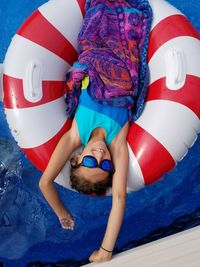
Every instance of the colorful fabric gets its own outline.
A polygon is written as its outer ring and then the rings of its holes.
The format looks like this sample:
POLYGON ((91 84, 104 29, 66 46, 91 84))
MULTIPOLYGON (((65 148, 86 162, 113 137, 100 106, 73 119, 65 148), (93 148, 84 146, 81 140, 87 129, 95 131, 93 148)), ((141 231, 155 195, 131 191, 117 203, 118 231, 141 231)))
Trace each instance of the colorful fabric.
POLYGON ((108 105, 102 105, 95 101, 89 96, 87 88, 87 80, 84 79, 82 83, 83 87, 81 94, 79 98, 79 104, 76 111, 75 115, 75 119, 77 124, 79 134, 81 141, 84 146, 87 144, 94 129, 99 127, 104 128, 106 135, 105 141, 108 146, 114 139, 121 129, 125 124, 128 120, 128 111, 127 107, 120 107, 108 105))
POLYGON ((86 12, 82 28, 78 37, 78 47, 79 57, 67 75, 67 86, 68 92, 66 97, 67 109, 67 116, 73 117, 78 104, 81 88, 81 81, 88 74, 90 78, 90 83, 88 87, 88 92, 91 97, 99 103, 104 105, 121 106, 126 106, 129 110, 129 117, 131 121, 135 121, 141 113, 148 84, 147 51, 148 41, 152 17, 152 12, 149 4, 147 0, 131 0, 127 1, 121 0, 91 0, 86 2, 86 12))

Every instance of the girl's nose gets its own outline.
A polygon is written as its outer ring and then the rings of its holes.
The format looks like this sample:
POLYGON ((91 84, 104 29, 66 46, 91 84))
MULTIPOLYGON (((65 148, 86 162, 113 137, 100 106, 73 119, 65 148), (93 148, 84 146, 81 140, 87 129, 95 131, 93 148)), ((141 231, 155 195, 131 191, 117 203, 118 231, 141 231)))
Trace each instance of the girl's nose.
POLYGON ((98 162, 99 163, 103 160, 104 156, 104 153, 105 152, 96 150, 92 153, 94 153, 94 155, 98 162))

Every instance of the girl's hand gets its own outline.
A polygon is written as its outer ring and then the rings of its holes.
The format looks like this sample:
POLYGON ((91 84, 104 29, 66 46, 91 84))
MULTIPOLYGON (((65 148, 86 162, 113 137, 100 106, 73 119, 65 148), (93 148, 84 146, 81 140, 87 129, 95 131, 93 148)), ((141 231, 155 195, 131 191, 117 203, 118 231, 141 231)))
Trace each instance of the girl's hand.
POLYGON ((100 248, 98 251, 94 251, 89 258, 89 261, 92 262, 100 262, 109 261, 112 257, 112 253, 104 251, 104 250, 100 248))
POLYGON ((60 223, 63 229, 72 230, 74 229, 75 222, 74 221, 71 215, 71 214, 66 211, 65 214, 64 214, 60 217, 59 218, 60 223))

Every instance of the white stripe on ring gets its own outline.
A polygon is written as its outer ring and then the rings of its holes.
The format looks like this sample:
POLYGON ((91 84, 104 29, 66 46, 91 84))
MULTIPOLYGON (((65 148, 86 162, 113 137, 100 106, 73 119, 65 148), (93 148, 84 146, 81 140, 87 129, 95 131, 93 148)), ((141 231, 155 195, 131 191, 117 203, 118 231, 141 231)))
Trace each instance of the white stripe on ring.
POLYGON ((152 29, 160 22, 164 19, 170 16, 178 14, 181 15, 183 15, 180 11, 173 6, 166 2, 167 1, 159 0, 149 0, 149 4, 150 4, 153 10, 153 14, 152 29))
MULTIPOLYGON (((200 41, 197 39, 193 37, 186 36, 183 36, 175 38, 167 42, 158 49, 151 59, 149 63, 150 75, 150 84, 159 79, 166 76, 166 72, 167 66, 166 64, 170 64, 170 62, 165 62, 165 57, 168 52, 173 49, 182 52, 183 58, 182 57, 183 62, 179 62, 183 64, 184 64, 184 68, 186 68, 186 73, 192 75, 200 77, 200 70, 199 66, 200 58, 200 41)), ((172 65, 175 62, 171 62, 172 65)), ((183 67, 181 66, 176 66, 179 67, 183 67)))
POLYGON ((144 178, 139 164, 132 150, 128 144, 129 157, 129 161, 128 176, 127 186, 128 192, 130 187, 130 191, 135 191, 140 189, 144 187, 145 185, 144 178))
POLYGON ((4 74, 15 78, 24 79, 26 71, 30 63, 34 63, 38 64, 39 61, 42 70, 41 73, 41 79, 50 81, 54 80, 59 81, 64 81, 67 70, 70 66, 69 64, 55 54, 39 45, 23 37, 16 34, 13 39, 9 47, 8 51, 6 55, 5 62, 4 74))
POLYGON ((36 107, 20 109, 6 109, 5 111, 9 125, 10 125, 11 131, 15 138, 21 148, 33 148, 41 145, 49 140, 56 135, 58 131, 62 128, 67 119, 65 111, 66 108, 63 96, 61 98, 43 105, 41 105, 36 107))
POLYGON ((77 39, 82 23, 83 18, 82 15, 80 8, 77 1, 61 0, 53 0, 43 5, 39 8, 39 10, 44 17, 67 39, 68 39, 71 44, 76 48, 77 46, 77 39), (74 19, 75 17, 76 19, 76 23, 73 23, 74 19))
POLYGON ((142 114, 139 118, 136 123, 140 126, 146 131, 150 134, 165 147, 174 159, 176 161, 180 161, 197 138, 197 134, 200 130, 200 122, 198 118, 195 113, 185 106, 181 104, 174 102, 166 100, 153 100, 145 103, 144 110, 142 114))

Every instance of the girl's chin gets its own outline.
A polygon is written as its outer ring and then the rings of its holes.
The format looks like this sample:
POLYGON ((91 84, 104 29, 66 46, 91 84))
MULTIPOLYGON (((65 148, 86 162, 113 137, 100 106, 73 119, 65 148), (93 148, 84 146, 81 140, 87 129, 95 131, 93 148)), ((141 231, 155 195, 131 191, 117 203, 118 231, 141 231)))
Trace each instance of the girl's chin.
POLYGON ((92 149, 98 149, 107 150, 107 147, 104 141, 98 141, 92 144, 92 149))

